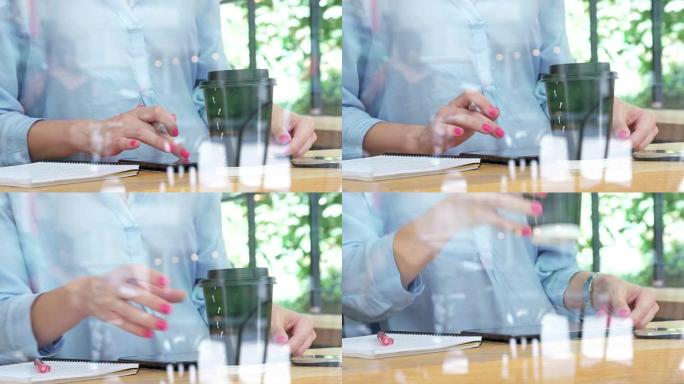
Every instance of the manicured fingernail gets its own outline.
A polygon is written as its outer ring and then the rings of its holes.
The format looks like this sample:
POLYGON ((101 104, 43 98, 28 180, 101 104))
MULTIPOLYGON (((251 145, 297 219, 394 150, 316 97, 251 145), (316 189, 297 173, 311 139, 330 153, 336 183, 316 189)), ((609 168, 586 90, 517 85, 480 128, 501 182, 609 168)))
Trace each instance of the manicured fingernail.
POLYGON ((137 147, 139 145, 139 141, 134 139, 131 139, 129 145, 132 147, 137 147))
POLYGON ((164 287, 168 285, 169 281, 169 279, 165 276, 160 276, 157 282, 159 286, 164 287))
POLYGON ((177 115, 175 114, 171 114, 172 119, 175 121, 177 121, 177 115))
POLYGON ((618 137, 623 140, 629 138, 630 134, 631 133, 627 130, 620 130, 618 133, 618 137))
POLYGON ((154 333, 153 331, 149 329, 145 329, 143 333, 143 335, 144 337, 149 339, 153 337, 154 333))
POLYGON ((175 152, 176 148, 176 147, 173 143, 169 143, 170 151, 168 152, 175 152))
POLYGON ((163 303, 160 307, 159 312, 165 314, 170 314, 172 310, 172 306, 171 305, 167 303, 163 303))
POLYGON ((156 323, 156 328, 161 331, 166 331, 168 328, 168 324, 166 321, 162 320, 158 320, 156 323))
POLYGON ((173 128, 170 134, 174 137, 178 137, 179 135, 179 130, 178 128, 174 128, 174 130, 173 128))
POLYGON ((489 114, 490 118, 494 118, 498 117, 498 108, 493 107, 495 106, 490 106, 488 110, 488 116, 489 114))
POLYGON ((618 316, 624 318, 628 317, 630 314, 630 310, 625 308, 623 308, 618 312, 618 316))
POLYGON ((282 145, 290 143, 291 139, 291 137, 290 135, 286 133, 281 133, 278 138, 278 142, 282 145))
POLYGON ((164 145, 164 151, 166 152, 170 152, 168 153, 172 152, 172 148, 170 143, 169 142, 165 142, 164 145))
POLYGON ((283 335, 282 335, 275 337, 275 342, 279 344, 284 344, 288 342, 288 337, 283 335))
POLYGON ((522 236, 527 237, 531 237, 533 232, 531 227, 523 227, 521 231, 522 236))
POLYGON ((534 216, 540 216, 543 214, 544 210, 542 204, 538 201, 533 201, 531 205, 531 209, 534 216))
POLYGON ((462 136, 464 133, 464 129, 460 127, 456 127, 454 130, 454 135, 457 136, 462 136))
POLYGON ((497 127, 494 133, 495 137, 500 138, 504 137, 505 133, 500 127, 497 127))
POLYGON ((487 133, 491 133, 493 129, 489 124, 484 124, 483 126, 483 130, 487 133))
POLYGON ((186 158, 184 159, 188 159, 190 156, 190 154, 188 150, 186 149, 182 149, 180 153, 181 157, 186 158))

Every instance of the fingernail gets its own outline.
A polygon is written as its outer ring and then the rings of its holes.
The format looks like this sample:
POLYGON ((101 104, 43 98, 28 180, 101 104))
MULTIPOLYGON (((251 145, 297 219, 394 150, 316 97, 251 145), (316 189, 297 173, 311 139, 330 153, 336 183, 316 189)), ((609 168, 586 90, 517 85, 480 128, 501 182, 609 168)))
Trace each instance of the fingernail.
POLYGON ((288 342, 288 337, 283 335, 282 335, 275 337, 275 342, 279 344, 284 344, 288 342))
POLYGON ((179 130, 178 128, 174 128, 171 133, 171 136, 175 137, 179 136, 179 130))
POLYGON ((188 159, 190 156, 190 154, 188 150, 186 149, 182 149, 180 153, 181 157, 186 158, 184 159, 188 159))
POLYGON ((454 135, 457 136, 462 136, 464 133, 464 129, 460 127, 456 127, 454 130, 454 135))
POLYGON ((630 310, 625 308, 623 308, 618 312, 618 316, 624 318, 628 317, 630 314, 630 310))
POLYGON ((149 339, 153 337, 154 333, 153 331, 149 329, 145 329, 143 335, 144 337, 149 339))
POLYGON ((164 314, 170 314, 172 310, 172 306, 171 305, 167 303, 163 303, 160 307, 160 312, 164 314))
POLYGON ((160 276, 157 281, 159 286, 164 287, 168 285, 169 281, 167 277, 165 276, 160 276))
POLYGON ((497 138, 501 138, 504 137, 505 133, 500 127, 497 127, 494 133, 494 134, 497 138))
POLYGON ((491 133, 493 129, 489 124, 484 124, 483 126, 483 130, 487 133, 491 133))
POLYGON ((291 137, 290 135, 286 133, 282 133, 278 138, 278 142, 282 145, 290 143, 291 139, 291 137))
POLYGON ((172 152, 171 144, 169 142, 165 142, 164 145, 164 151, 166 152, 170 152, 168 153, 172 152))
POLYGON ((537 201, 533 201, 531 205, 531 209, 534 216, 540 216, 542 215, 544 210, 542 205, 541 203, 537 201))
POLYGON ((494 118, 498 117, 498 108, 493 107, 495 106, 490 106, 488 110, 488 115, 492 118, 494 118))
POLYGON ((618 133, 618 137, 621 139, 625 139, 629 138, 630 134, 631 133, 627 130, 620 130, 618 133))
POLYGON ((171 114, 172 119, 175 121, 177 121, 177 115, 175 114, 171 114))
POLYGON ((169 150, 170 148, 169 152, 175 152, 176 148, 176 147, 173 143, 169 143, 169 150))
POLYGON ((524 227, 521 231, 522 236, 527 237, 531 237, 533 232, 531 227, 524 227))
POLYGON ((162 320, 158 320, 156 323, 156 328, 161 331, 166 331, 168 328, 168 324, 166 321, 162 320))
POLYGON ((129 144, 132 147, 137 147, 139 144, 138 140, 132 139, 129 144))
POLYGON ((146 106, 143 104, 139 104, 138 103, 137 108, 142 108, 146 106))

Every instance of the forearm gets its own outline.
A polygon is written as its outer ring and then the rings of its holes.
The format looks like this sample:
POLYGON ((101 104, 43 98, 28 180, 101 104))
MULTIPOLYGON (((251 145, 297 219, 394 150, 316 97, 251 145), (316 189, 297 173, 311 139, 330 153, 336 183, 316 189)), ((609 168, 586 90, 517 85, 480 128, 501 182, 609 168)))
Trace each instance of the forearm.
POLYGON ((88 146, 87 140, 89 136, 86 132, 94 122, 86 120, 66 120, 62 121, 52 120, 47 121, 40 121, 34 124, 30 129, 28 135, 28 147, 30 156, 32 161, 42 161, 62 158, 70 156, 79 152, 79 148, 84 148, 88 146))
POLYGON ((572 310, 582 310, 584 303, 583 291, 584 285, 590 275, 590 272, 583 271, 575 274, 571 279, 565 292, 563 297, 564 301, 564 305, 567 309, 572 310))
POLYGON ((364 150, 372 155, 378 155, 386 153, 401 153, 424 154, 431 154, 433 151, 431 144, 424 139, 424 135, 426 127, 418 125, 411 125, 385 122, 381 122, 372 127, 367 133, 364 139, 363 144, 364 150))
POLYGON ((76 287, 78 280, 67 285, 45 293, 37 297, 31 308, 31 324, 34 336, 40 348, 49 345, 59 338, 66 332, 74 327, 85 318, 81 311, 74 305, 72 292, 76 287))
POLYGON ((393 247, 395 261, 400 274, 402 286, 406 288, 417 278, 420 273, 435 256, 437 252, 433 247, 422 240, 418 233, 417 229, 419 224, 416 222, 412 222, 400 229, 396 234, 394 238, 393 247))

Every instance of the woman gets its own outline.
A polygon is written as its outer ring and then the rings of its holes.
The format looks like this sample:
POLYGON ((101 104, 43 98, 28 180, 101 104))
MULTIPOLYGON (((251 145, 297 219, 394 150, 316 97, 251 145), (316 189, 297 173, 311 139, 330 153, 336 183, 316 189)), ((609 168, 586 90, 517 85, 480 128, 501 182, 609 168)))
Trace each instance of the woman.
MULTIPOLYGON (((196 284, 197 279, 206 278, 208 270, 231 266, 225 255, 221 229, 220 194, 145 194, 122 197, 116 194, 5 194, 0 196, 0 241, 3 245, 3 266, 0 270, 0 363, 43 357, 116 360, 120 357, 195 352, 200 342, 209 336, 202 290, 196 284)), ((274 305, 271 329, 275 343, 288 344, 295 355, 303 354, 316 337, 311 320, 274 305)))
MULTIPOLYGON (((344 3, 343 95, 344 157, 349 158, 386 153, 448 153, 476 152, 497 153, 509 148, 528 148, 538 146, 541 137, 549 132, 545 91, 538 79, 552 64, 573 62, 566 35, 563 0, 537 1, 514 0, 510 1, 485 0, 452 2, 444 1, 418 2, 407 0, 382 0, 360 1, 351 0, 344 3)), ((657 134, 654 114, 615 99, 613 133, 619 139, 630 138, 634 148, 641 151, 657 134)))
MULTIPOLYGON (((221 36, 219 0, 164 0, 142 1, 135 0, 50 2, 30 0, 0 0, 0 151, 0 166, 63 158, 85 160, 95 157, 108 161, 127 159, 171 164, 179 159, 196 161, 199 145, 208 138, 203 95, 197 84, 211 71, 227 69, 221 36)), ((288 146, 285 153, 301 157, 316 139, 311 120, 274 106, 272 135, 277 143, 288 146)))
POLYGON ((538 217, 543 213, 542 204, 512 195, 458 194, 445 196, 440 194, 352 194, 345 195, 343 226, 343 314, 349 318, 365 322, 380 322, 389 329, 423 332, 457 332, 474 329, 537 325, 545 314, 558 312, 572 317, 579 313, 592 314, 598 310, 614 316, 631 317, 636 328, 644 328, 659 310, 653 292, 606 274, 592 274, 577 267, 575 247, 533 246, 529 239, 533 230, 525 224, 524 216, 538 217))

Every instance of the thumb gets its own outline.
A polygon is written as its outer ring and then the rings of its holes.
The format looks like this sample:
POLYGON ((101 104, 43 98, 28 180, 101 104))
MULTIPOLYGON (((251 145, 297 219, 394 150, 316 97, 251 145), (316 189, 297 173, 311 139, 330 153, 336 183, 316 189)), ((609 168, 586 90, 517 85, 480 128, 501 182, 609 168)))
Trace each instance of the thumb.
POLYGON ((631 132, 627 123, 626 111, 624 107, 620 101, 616 99, 614 106, 613 121, 612 128, 615 136, 623 140, 627 139, 631 136, 631 132))
POLYGON ((284 327, 284 321, 278 316, 274 315, 273 320, 271 326, 271 336, 273 341, 278 344, 285 344, 289 341, 289 337, 284 327))
POLYGON ((289 121, 291 117, 289 113, 278 106, 274 105, 273 107, 271 123, 272 121, 271 133, 276 142, 281 145, 285 145, 291 143, 292 137, 289 131, 289 121))
POLYGON ((627 302, 626 295, 626 290, 621 288, 611 292, 610 297, 610 302, 612 309, 613 314, 619 317, 625 318, 629 316, 631 312, 630 308, 627 302))

